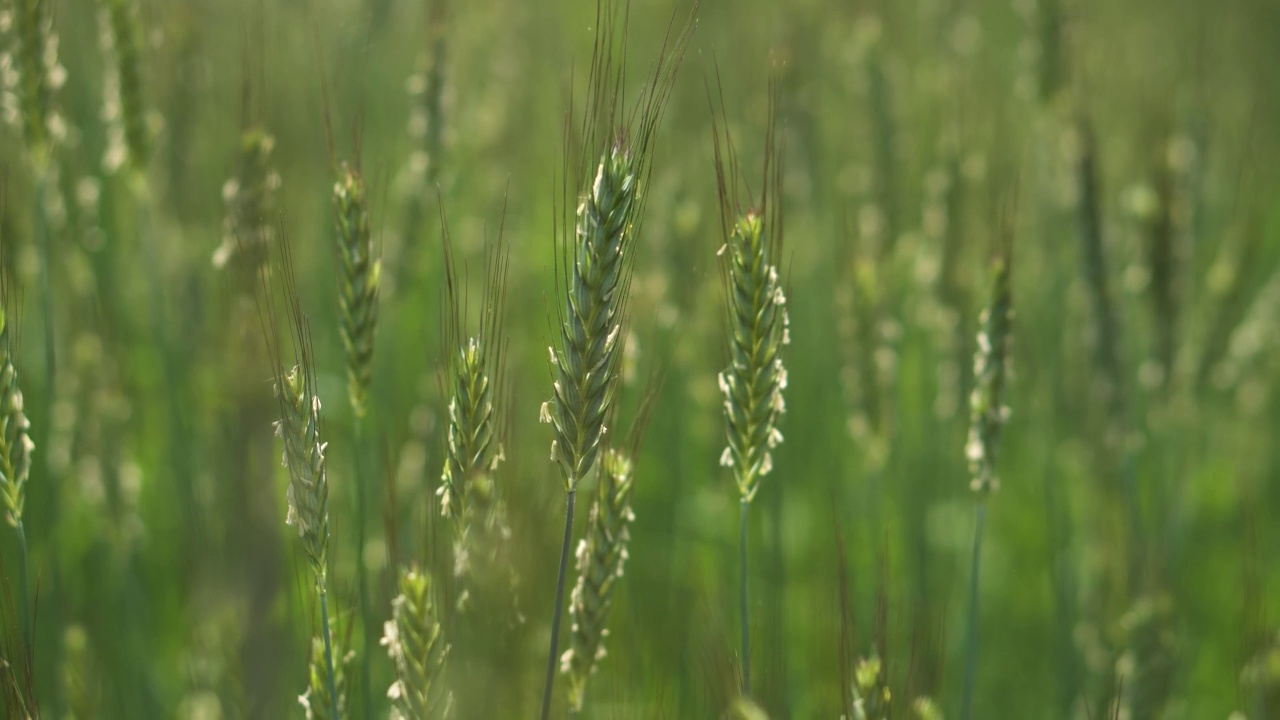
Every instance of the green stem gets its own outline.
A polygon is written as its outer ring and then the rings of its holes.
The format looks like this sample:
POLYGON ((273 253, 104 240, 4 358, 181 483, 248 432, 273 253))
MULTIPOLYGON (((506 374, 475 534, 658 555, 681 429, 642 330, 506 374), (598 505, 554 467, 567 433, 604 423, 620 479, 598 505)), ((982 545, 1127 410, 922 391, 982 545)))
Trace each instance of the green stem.
POLYGON ((330 715, 336 720, 340 717, 338 710, 339 705, 338 701, 337 686, 331 645, 329 616, 327 598, 327 591, 322 583, 318 588, 322 617, 322 626, 330 703, 330 715))
POLYGON ((23 652, 25 659, 29 661, 33 658, 34 652, 31 623, 30 600, 28 574, 28 557, 27 542, 23 523, 20 519, 16 525, 19 555, 21 603, 23 642, 24 640, 23 652))
POLYGON ((45 328, 44 339, 45 344, 46 386, 51 408, 56 364, 54 321, 52 308, 51 273, 51 236, 47 212, 47 202, 49 169, 38 167, 35 171, 36 178, 35 237, 39 253, 40 277, 45 328))
POLYGON ((748 516, 749 500, 744 496, 740 502, 740 624, 742 665, 741 686, 744 695, 750 695, 750 644, 748 614, 748 516))
POLYGON ((560 558, 548 656, 541 713, 541 720, 549 720, 551 712, 551 702, 558 651, 559 631, 561 621, 566 570, 568 564, 570 544, 572 539, 572 527, 576 492, 576 488, 568 491, 566 498, 566 509, 564 531, 560 558))
POLYGON ((986 512, 986 500, 980 499, 977 506, 971 565, 971 579, 967 625, 966 662, 960 720, 970 720, 973 694, 975 684, 979 637, 979 598, 981 549, 986 512))
POLYGON ((357 537, 356 564, 362 634, 364 638, 364 652, 361 658, 361 677, 363 694, 364 717, 373 717, 372 696, 372 688, 370 676, 370 660, 376 650, 373 636, 371 632, 370 607, 365 559, 366 531, 366 496, 365 479, 360 455, 363 443, 363 417, 357 415, 354 422, 354 444, 356 515, 356 533, 357 537))

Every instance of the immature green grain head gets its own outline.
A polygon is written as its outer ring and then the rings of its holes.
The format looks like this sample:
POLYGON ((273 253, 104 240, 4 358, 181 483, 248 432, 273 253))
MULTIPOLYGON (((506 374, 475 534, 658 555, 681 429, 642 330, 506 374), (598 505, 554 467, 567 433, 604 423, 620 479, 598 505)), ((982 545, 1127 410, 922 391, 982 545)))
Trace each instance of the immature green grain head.
POLYGON ((664 51, 634 110, 625 121, 621 107, 622 71, 614 63, 617 4, 608 3, 602 11, 583 128, 583 164, 571 178, 566 159, 564 204, 572 186, 578 197, 572 234, 566 232, 559 242, 560 280, 565 299, 559 319, 560 347, 550 349, 554 396, 541 407, 540 419, 554 426, 551 457, 561 468, 566 490, 574 490, 598 457, 606 431, 605 423, 615 398, 625 332, 627 301, 636 244, 646 197, 654 136, 692 28, 687 26, 664 51))
POLYGON ((1013 314, 1010 275, 1011 254, 1006 250, 993 261, 991 300, 981 316, 974 363, 974 386, 970 396, 971 423, 965 450, 971 475, 970 489, 983 495, 998 490, 999 482, 996 473, 996 461, 1001 431, 1009 415, 1009 409, 1003 402, 1008 373, 1013 314))
POLYGON ((151 138, 146 101, 144 94, 142 44, 143 31, 134 0, 99 0, 100 7, 101 43, 108 58, 106 79, 104 83, 104 118, 107 122, 109 138, 107 153, 104 163, 110 172, 126 166, 139 171, 145 167, 150 158, 151 138))
POLYGON ((325 642, 321 635, 313 636, 309 655, 307 688, 304 693, 298 697, 298 702, 303 707, 306 720, 339 720, 346 716, 346 668, 354 657, 354 653, 341 654, 338 643, 341 633, 331 631, 333 642, 332 650, 334 657, 334 678, 337 695, 336 702, 339 718, 331 718, 334 701, 329 692, 328 673, 325 651, 325 642))
POLYGON ((23 397, 14 363, 16 327, 5 312, 11 307, 8 292, 4 292, 0 305, 0 494, 3 498, 6 520, 15 527, 21 527, 25 497, 25 487, 29 474, 34 445, 29 435, 30 423, 25 414, 23 397))
POLYGON ((719 252, 725 260, 726 331, 728 338, 729 367, 717 376, 723 397, 728 442, 719 462, 732 470, 742 499, 749 502, 756 493, 760 479, 772 470, 771 450, 783 440, 777 424, 785 409, 783 396, 788 376, 782 360, 783 349, 790 341, 786 301, 777 267, 782 241, 779 152, 775 139, 777 91, 771 101, 770 130, 767 134, 762 195, 754 208, 743 210, 738 197, 738 168, 732 144, 717 123, 714 129, 717 173, 724 230, 724 244, 719 252))
POLYGON ((488 537, 495 528, 500 536, 505 533, 504 509, 494 481, 494 472, 503 455, 498 409, 502 406, 501 377, 503 373, 505 340, 502 321, 505 299, 508 252, 500 229, 496 241, 488 243, 485 250, 484 275, 477 334, 466 335, 468 298, 464 297, 466 283, 459 281, 447 224, 442 219, 442 227, 448 299, 445 340, 448 363, 445 378, 449 399, 445 454, 440 491, 442 513, 453 521, 455 533, 455 569, 459 575, 466 574, 474 538, 472 530, 478 526, 488 537))
POLYGON ((633 464, 626 453, 610 449, 605 454, 597 487, 597 497, 591 512, 587 534, 578 547, 577 558, 578 581, 570 597, 570 612, 572 623, 571 647, 561 657, 561 671, 568 676, 570 706, 576 711, 581 711, 588 681, 598 662, 605 657, 604 639, 608 634, 607 624, 615 585, 621 579, 628 554, 629 526, 634 520, 631 504, 634 488, 633 464))
POLYGON ((328 502, 328 487, 325 452, 328 444, 322 439, 321 404, 315 392, 315 379, 306 367, 298 365, 277 379, 276 387, 282 416, 276 424, 276 433, 284 442, 283 463, 288 469, 290 477, 287 493, 288 510, 286 523, 296 528, 319 584, 323 586, 326 573, 326 558, 329 535, 328 502))
POLYGON ((366 410, 366 402, 371 381, 375 330, 377 321, 381 263, 375 255, 370 228, 364 182, 358 171, 343 164, 334 187, 334 203, 338 250, 341 263, 340 292, 340 332, 346 356, 349 398, 356 417, 362 417, 366 410))
POLYGON ((443 639, 429 575, 416 569, 401 569, 399 581, 400 594, 392 601, 392 619, 384 624, 384 636, 381 641, 394 664, 396 677, 387 694, 391 700, 398 717, 408 720, 422 720, 445 713, 451 703, 451 698, 444 685, 444 669, 449 647, 443 639))
POLYGON ((0 11, 0 31, 13 33, 15 44, 14 52, 4 57, 13 72, 10 77, 13 100, 6 99, 6 112, 14 115, 21 124, 28 151, 38 165, 43 163, 51 146, 64 133, 63 124, 55 109, 55 94, 65 81, 66 71, 58 62, 58 38, 53 29, 50 2, 46 0, 15 0, 0 11))
POLYGON ((224 268, 233 262, 247 273, 250 280, 255 279, 258 271, 266 265, 269 257, 273 233, 272 222, 280 180, 272 165, 271 158, 275 144, 275 138, 260 127, 251 127, 242 134, 237 157, 235 175, 223 185, 222 194, 226 212, 222 242, 213 255, 213 263, 216 268, 224 268))
POLYGON ((853 720, 886 720, 890 717, 892 696, 882 663, 878 657, 861 658, 854 669, 853 688, 854 705, 853 720))

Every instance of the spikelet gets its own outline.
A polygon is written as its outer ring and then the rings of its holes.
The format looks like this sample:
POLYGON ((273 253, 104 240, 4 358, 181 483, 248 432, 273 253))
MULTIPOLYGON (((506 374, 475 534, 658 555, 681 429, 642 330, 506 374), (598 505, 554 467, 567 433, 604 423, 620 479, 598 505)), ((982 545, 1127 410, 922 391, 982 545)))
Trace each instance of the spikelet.
POLYGON ((337 695, 336 704, 339 718, 331 718, 334 701, 329 692, 325 643, 321 636, 312 637, 308 666, 308 681, 306 690, 298 698, 298 702, 303 707, 306 720, 339 720, 346 715, 346 696, 345 671, 354 656, 354 652, 349 652, 344 656, 339 657, 338 640, 340 634, 331 629, 334 645, 332 649, 335 658, 334 676, 337 695))
POLYGON ((575 711, 581 711, 588 681, 598 662, 605 656, 604 639, 608 635, 607 624, 615 584, 621 579, 628 554, 629 528, 634 519, 631 503, 634 490, 633 465, 628 455, 616 450, 608 450, 603 460, 595 504, 591 511, 589 529, 577 552, 578 582, 571 594, 570 609, 572 623, 571 646, 561 657, 561 671, 568 676, 570 706, 575 711))
POLYGON ((3 498, 7 523, 15 527, 21 527, 25 498, 25 487, 29 474, 34 445, 29 435, 30 423, 25 414, 23 395, 18 383, 18 375, 14 365, 15 329, 6 312, 11 308, 8 292, 3 292, 0 302, 0 494, 3 498))
POLYGON ((334 203, 339 254, 341 261, 340 296, 340 332, 346 356, 349 398, 356 417, 363 417, 372 376, 372 360, 378 311, 378 299, 382 265, 374 252, 363 180, 358 171, 344 165, 339 172, 339 178, 334 187, 334 203))
POLYGON ((107 75, 104 84, 104 105, 103 116, 108 128, 108 144, 104 165, 109 173, 127 167, 137 171, 143 170, 149 161, 151 148, 151 134, 143 85, 141 28, 135 0, 99 0, 102 11, 100 15, 101 41, 105 54, 113 60, 107 64, 107 75))
POLYGON ((786 300, 776 264, 782 242, 779 149, 775 141, 777 94, 775 85, 770 102, 770 126, 766 141, 763 191, 756 207, 742 212, 737 194, 738 170, 731 141, 726 137, 723 149, 718 125, 715 129, 715 151, 725 243, 720 252, 727 260, 724 274, 730 366, 718 375, 718 385, 723 396, 728 442, 719 462, 732 470, 743 502, 750 502, 756 494, 760 479, 772 470, 771 450, 783 440, 777 424, 785 410, 783 392, 787 385, 787 374, 782 358, 783 349, 790 341, 786 300))
POLYGON ((1010 413, 1003 398, 1008 372, 1013 316, 1010 280, 1010 255, 1006 252, 994 260, 991 301, 981 316, 974 363, 974 386, 970 396, 971 421, 965 452, 971 475, 970 489, 984 495, 999 489, 999 482, 995 472, 1000 433, 1010 413))
POLYGON ((398 717, 407 720, 422 720, 447 713, 452 699, 443 684, 444 665, 450 648, 443 639, 434 601, 432 584, 429 575, 416 569, 401 569, 399 584, 400 593, 392 602, 392 619, 384 624, 384 636, 381 640, 395 666, 396 678, 388 692, 398 717))
POLYGON ((235 176, 227 180, 221 191, 226 211, 223 239, 212 258, 213 267, 223 269, 233 262, 253 280, 269 259, 273 230, 270 220, 273 216, 280 179, 270 162, 275 143, 275 138, 260 127, 252 127, 242 133, 235 176))

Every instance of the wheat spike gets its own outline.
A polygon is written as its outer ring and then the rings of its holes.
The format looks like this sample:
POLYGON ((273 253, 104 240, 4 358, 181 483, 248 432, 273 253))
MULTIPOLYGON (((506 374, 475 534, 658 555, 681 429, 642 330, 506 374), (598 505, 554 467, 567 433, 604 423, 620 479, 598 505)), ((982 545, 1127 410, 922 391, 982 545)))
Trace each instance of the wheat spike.
POLYGON ((334 200, 338 245, 342 274, 340 284, 340 332, 346 356, 349 397, 356 416, 363 417, 372 375, 372 360, 378 311, 378 298, 381 275, 381 263, 374 252, 363 180, 358 171, 344 164, 334 187, 334 200))
POLYGON ((107 78, 104 84, 104 119, 108 120, 109 142, 105 164, 111 172, 126 165, 139 171, 146 167, 150 157, 151 141, 147 107, 143 87, 141 24, 137 17, 137 8, 134 0, 99 0, 102 7, 101 23, 102 28, 101 37, 104 50, 115 62, 108 65, 107 78))
POLYGON ((328 445, 322 440, 321 407, 319 397, 315 394, 314 379, 306 368, 298 365, 277 379, 276 388, 280 400, 281 418, 276 424, 276 433, 284 442, 283 463, 289 469, 290 481, 287 491, 288 511, 286 523, 296 528, 319 585, 323 585, 326 574, 326 557, 329 535, 327 471, 325 453, 328 445))
POLYGON ((570 599, 570 614, 572 623, 571 646, 561 658, 561 671, 568 675, 570 706, 576 711, 581 711, 588 681, 599 660, 605 656, 604 639, 608 634, 607 625, 615 584, 621 579, 628 554, 629 526, 634 520, 631 502, 634 491, 633 461, 625 454, 616 450, 608 450, 603 460, 596 499, 591 511, 589 529, 577 552, 577 566, 579 577, 570 599))
POLYGON ((395 666, 396 678, 388 692, 398 716, 407 720, 420 720, 448 712, 452 700, 442 683, 445 664, 449 649, 443 638, 434 600, 430 576, 418 569, 401 569, 399 584, 400 593, 392 602, 392 619, 386 622, 382 642, 395 666))
POLYGON ((15 71, 13 92, 17 97, 17 108, 28 150, 37 167, 43 166, 51 146, 64 133, 63 122, 56 112, 53 97, 65 81, 66 71, 58 62, 58 37, 54 31, 48 0, 17 0, 5 18, 11 25, 17 40, 17 51, 12 57, 15 71))
POLYGON ((221 269, 233 263, 245 272, 249 280, 253 280, 268 261, 274 231, 269 220, 273 217, 280 180, 271 163, 275 142, 275 138, 260 127, 253 127, 243 133, 240 140, 236 174, 223 185, 222 196, 226 211, 223 238, 212 259, 214 267, 221 269))
POLYGON ((999 483, 996 473, 996 459, 1001 431, 1010 413, 1002 398, 1007 380, 1013 316, 1010 282, 1010 256, 1006 253, 994 261, 991 302, 980 317, 981 327, 977 339, 978 348, 974 360, 974 385, 970 398, 971 422, 965 453, 971 473, 971 490, 985 494, 998 490, 999 483))
POLYGON ((6 312, 7 308, 0 305, 0 494, 3 498, 7 521, 16 528, 21 526, 25 499, 25 486, 28 479, 34 445, 29 435, 30 423, 25 413, 23 395, 18 383, 18 375, 14 365, 14 327, 6 312))
MULTIPOLYGON (((345 670, 354 656, 354 652, 349 652, 335 663, 334 676, 337 697, 332 697, 329 690, 325 643, 321 636, 312 637, 308 666, 308 681, 306 690, 298 698, 298 702, 303 707, 306 720, 339 720, 346 715, 346 685, 345 670), (339 717, 333 717, 332 712, 336 706, 339 717)), ((337 639, 340 635, 331 628, 330 633, 334 640, 333 654, 338 655, 337 639)))
POLYGON ((861 658, 854 669, 853 688, 854 701, 853 720, 887 720, 890 716, 891 694, 881 660, 877 657, 861 658))

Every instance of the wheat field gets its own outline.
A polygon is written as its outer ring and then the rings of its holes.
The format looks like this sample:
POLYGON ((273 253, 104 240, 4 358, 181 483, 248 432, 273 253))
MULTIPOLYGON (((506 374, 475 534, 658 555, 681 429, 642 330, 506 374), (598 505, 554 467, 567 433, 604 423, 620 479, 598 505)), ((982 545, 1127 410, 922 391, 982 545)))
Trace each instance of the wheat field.
POLYGON ((1280 709, 1280 135, 1280 6, 1270 0, 790 0, 489 0, 2 0, 0 14, 0 611, 0 705, 10 718, 705 718, 1266 720, 1280 709))

